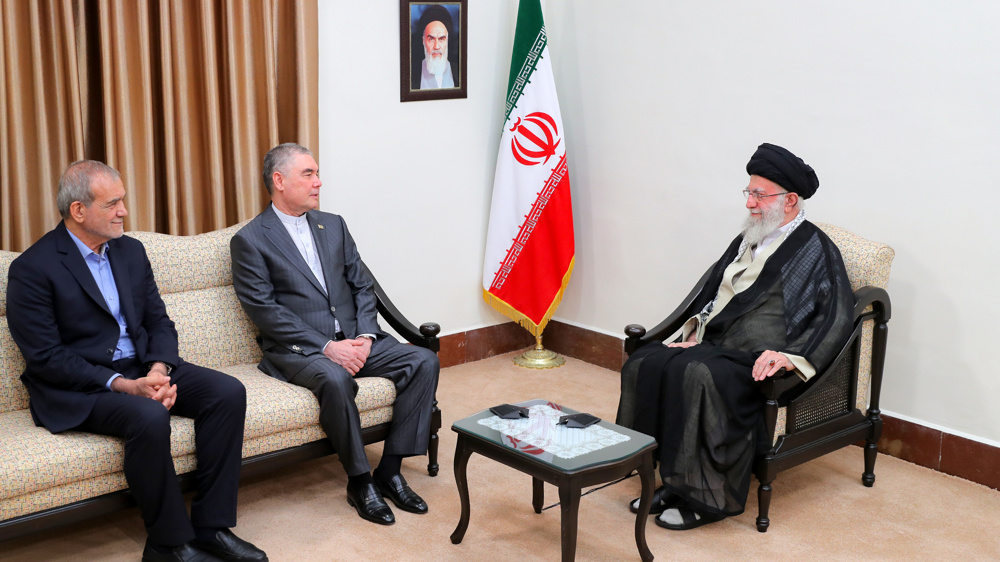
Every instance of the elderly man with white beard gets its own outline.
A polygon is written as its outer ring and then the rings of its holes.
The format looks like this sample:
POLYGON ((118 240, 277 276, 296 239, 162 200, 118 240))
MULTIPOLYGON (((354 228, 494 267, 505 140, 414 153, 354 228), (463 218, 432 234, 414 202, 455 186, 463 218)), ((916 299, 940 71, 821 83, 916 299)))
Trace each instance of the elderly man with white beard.
MULTIPOLYGON (((763 417, 764 399, 756 385, 784 368, 806 380, 830 365, 851 334, 854 301, 845 267, 837 247, 819 228, 805 219, 804 201, 818 189, 819 181, 813 169, 785 148, 766 143, 759 146, 746 167, 750 180, 743 192, 749 212, 743 228, 714 267, 692 310, 701 310, 662 345, 647 345, 636 351, 622 367, 622 386, 617 423, 656 437, 658 448, 656 454, 663 485, 655 491, 651 513, 658 514, 655 524, 674 531, 690 529, 744 512, 754 456, 767 448, 763 417)), ((633 512, 639 507, 636 499, 630 506, 633 512)))
POLYGON ((421 41, 424 51, 424 58, 421 63, 419 89, 432 89, 451 88, 455 87, 454 77, 448 55, 448 41, 453 29, 453 20, 448 10, 439 5, 432 5, 425 10, 418 21, 417 27, 421 32, 421 41))

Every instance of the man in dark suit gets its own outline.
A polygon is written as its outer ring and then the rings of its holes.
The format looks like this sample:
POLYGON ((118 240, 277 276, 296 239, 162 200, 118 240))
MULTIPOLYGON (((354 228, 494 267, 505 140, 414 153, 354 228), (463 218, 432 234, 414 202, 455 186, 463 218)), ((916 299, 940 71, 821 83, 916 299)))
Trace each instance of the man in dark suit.
POLYGON ((320 185, 318 165, 309 150, 291 142, 274 147, 265 157, 262 176, 273 203, 231 239, 234 287, 244 310, 259 329, 263 358, 258 368, 269 375, 310 389, 319 400, 321 424, 348 474, 347 499, 362 518, 383 525, 393 524, 394 515, 382 496, 388 496, 398 508, 415 513, 427 513, 427 505, 408 485, 400 473, 402 457, 426 454, 433 404, 439 373, 438 357, 427 349, 401 344, 378 327, 373 281, 363 270, 360 255, 342 217, 317 210, 320 185), (376 376, 392 380, 397 391, 391 427, 378 468, 371 474, 362 439, 360 416, 354 400, 358 389, 355 377, 376 376))
POLYGON ((30 394, 30 409, 35 423, 55 432, 79 430, 124 438, 124 474, 141 510, 148 533, 142 560, 268 560, 264 552, 236 536, 228 529, 236 524, 237 492, 247 394, 242 384, 230 376, 183 361, 178 355, 177 333, 160 296, 143 244, 123 235, 125 190, 119 172, 98 161, 73 162, 60 180, 56 203, 64 220, 20 256, 10 265, 7 298, 9 328, 27 363, 22 379, 30 394), (198 490, 189 519, 170 455, 170 412, 195 419, 198 475, 198 490))

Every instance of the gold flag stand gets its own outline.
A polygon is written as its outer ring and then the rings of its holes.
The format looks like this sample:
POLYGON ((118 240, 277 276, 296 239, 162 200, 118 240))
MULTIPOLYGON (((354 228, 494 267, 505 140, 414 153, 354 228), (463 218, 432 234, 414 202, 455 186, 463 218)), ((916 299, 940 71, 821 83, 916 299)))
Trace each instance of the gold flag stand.
POLYGON ((514 358, 514 363, 519 366, 527 368, 538 369, 545 369, 559 367, 565 363, 565 359, 553 351, 545 349, 542 344, 542 334, 536 335, 536 347, 532 350, 526 352, 514 358))

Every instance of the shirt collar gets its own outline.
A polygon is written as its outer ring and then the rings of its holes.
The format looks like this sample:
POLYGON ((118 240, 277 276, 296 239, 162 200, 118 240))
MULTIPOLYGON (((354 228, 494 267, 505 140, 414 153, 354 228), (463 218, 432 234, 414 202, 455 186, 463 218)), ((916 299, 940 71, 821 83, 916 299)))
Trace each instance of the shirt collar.
POLYGON ((108 246, 106 242, 102 244, 100 253, 99 254, 95 252, 78 238, 73 232, 67 229, 67 232, 80 251, 84 259, 86 259, 92 254, 101 258, 105 258, 108 246))
POLYGON ((307 224, 307 218, 305 213, 302 215, 297 217, 289 215, 281 211, 272 203, 272 208, 281 222, 286 225, 291 226, 300 227, 307 224))

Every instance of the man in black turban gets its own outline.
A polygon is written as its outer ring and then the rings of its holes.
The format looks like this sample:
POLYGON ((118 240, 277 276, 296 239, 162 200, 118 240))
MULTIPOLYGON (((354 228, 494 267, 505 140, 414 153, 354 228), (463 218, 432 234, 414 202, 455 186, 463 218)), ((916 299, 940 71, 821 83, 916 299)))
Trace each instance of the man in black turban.
POLYGON ((786 149, 767 143, 760 145, 747 165, 750 180, 743 192, 749 212, 742 233, 735 238, 715 266, 695 302, 696 315, 662 345, 647 345, 634 352, 622 368, 622 388, 617 423, 656 437, 659 446, 656 453, 663 485, 655 491, 652 512, 659 514, 655 524, 673 530, 690 529, 744 512, 753 462, 759 446, 764 450, 763 398, 756 383, 784 369, 807 379, 830 365, 851 334, 854 301, 847 274, 837 247, 820 229, 805 219, 803 200, 813 196, 819 185, 814 169, 786 149))
POLYGON ((413 35, 419 37, 419 41, 414 41, 411 71, 411 89, 431 89, 452 88, 456 86, 448 47, 449 39, 454 33, 454 24, 451 15, 447 9, 439 5, 431 5, 424 10, 413 30, 413 35), (424 55, 422 59, 418 58, 421 48, 424 55))

